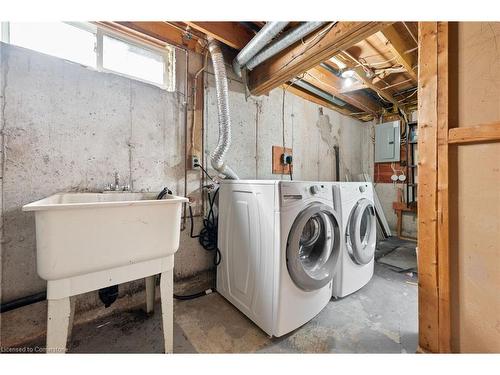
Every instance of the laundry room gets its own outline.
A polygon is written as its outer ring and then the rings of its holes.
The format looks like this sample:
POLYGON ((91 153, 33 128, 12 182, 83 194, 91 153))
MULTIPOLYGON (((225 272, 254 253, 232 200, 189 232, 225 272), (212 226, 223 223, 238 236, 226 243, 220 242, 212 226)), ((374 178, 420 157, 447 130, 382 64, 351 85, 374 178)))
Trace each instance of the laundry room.
MULTIPOLYGON (((151 19, 113 16, 54 21, 16 21, 16 17, 2 19, 0 48, 1 146, 1 353, 166 353, 170 354, 355 353, 500 353, 499 247, 498 144, 500 128, 499 89, 500 51, 495 47, 500 33, 500 22, 401 21, 376 21, 237 21, 244 16, 202 22, 188 13, 174 21, 160 13, 151 19)), ((261 19, 282 19, 262 12, 261 19)))

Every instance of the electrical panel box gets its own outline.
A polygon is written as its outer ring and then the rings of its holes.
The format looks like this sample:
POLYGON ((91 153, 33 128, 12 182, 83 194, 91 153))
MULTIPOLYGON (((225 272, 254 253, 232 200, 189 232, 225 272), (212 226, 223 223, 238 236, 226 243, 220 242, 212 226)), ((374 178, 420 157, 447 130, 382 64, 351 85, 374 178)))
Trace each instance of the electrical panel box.
POLYGON ((375 162, 396 162, 400 161, 400 120, 375 125, 375 162))

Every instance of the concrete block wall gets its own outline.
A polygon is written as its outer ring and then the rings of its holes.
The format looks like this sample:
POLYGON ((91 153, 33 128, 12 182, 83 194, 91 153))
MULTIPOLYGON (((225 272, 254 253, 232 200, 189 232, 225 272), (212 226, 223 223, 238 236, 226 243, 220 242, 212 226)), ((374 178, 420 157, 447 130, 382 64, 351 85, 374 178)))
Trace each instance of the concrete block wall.
MULTIPOLYGON (((36 275, 35 225, 33 214, 21 212, 22 205, 61 191, 99 191, 108 183, 113 181, 113 172, 118 171, 122 180, 136 190, 158 191, 167 184, 177 194, 184 194, 184 141, 183 94, 164 91, 156 87, 113 74, 99 72, 70 62, 14 46, 0 44, 1 74, 2 178, 1 183, 2 195, 1 288, 3 302, 45 290, 45 282, 36 275)), ((230 87, 230 100, 233 119, 233 143, 229 155, 232 165, 242 178, 290 178, 271 174, 271 145, 281 145, 284 133, 286 146, 294 149, 294 180, 333 180, 335 175, 334 144, 339 144, 341 152, 341 178, 346 172, 354 176, 362 172, 362 123, 327 109, 321 114, 318 106, 289 93, 285 94, 285 127, 282 118, 283 91, 278 89, 265 96, 246 100, 242 83, 232 76, 230 87)), ((212 255, 201 248, 196 239, 191 239, 187 231, 183 231, 175 263, 175 277, 181 279, 209 269, 212 265, 212 255)), ((206 75, 205 124, 205 148, 207 156, 216 143, 218 134, 215 92, 212 73, 206 75)), ((95 293, 91 293, 77 300, 77 310, 100 305, 95 293)), ((188 193, 199 189, 199 171, 189 171, 188 176, 188 193)), ((122 293, 131 293, 143 287, 142 280, 121 287, 122 293)), ((194 224, 200 228, 199 218, 194 224)), ((186 61, 179 58, 178 65, 186 61)))

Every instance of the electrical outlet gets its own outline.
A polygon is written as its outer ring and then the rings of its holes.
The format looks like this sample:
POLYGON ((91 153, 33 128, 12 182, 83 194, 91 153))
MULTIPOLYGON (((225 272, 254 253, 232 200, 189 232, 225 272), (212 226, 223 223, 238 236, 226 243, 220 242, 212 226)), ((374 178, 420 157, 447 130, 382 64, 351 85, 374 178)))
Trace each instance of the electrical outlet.
POLYGON ((196 155, 192 155, 191 158, 191 169, 195 169, 199 167, 200 163, 200 160, 198 156, 196 155))
POLYGON ((272 146, 272 174, 284 174, 288 175, 289 173, 293 172, 293 163, 292 148, 284 148, 280 146, 272 146))
POLYGON ((282 165, 291 165, 293 160, 292 155, 289 154, 285 152, 285 153, 282 154, 280 160, 282 165))

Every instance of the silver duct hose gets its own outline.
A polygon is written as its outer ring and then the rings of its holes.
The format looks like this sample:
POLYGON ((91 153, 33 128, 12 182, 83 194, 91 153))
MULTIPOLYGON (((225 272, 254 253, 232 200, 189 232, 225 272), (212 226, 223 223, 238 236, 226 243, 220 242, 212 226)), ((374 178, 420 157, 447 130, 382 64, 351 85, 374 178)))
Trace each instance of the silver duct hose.
POLYGON ((275 55, 286 48, 309 34, 313 31, 317 29, 321 26, 327 22, 306 22, 288 32, 277 40, 273 42, 264 48, 250 59, 246 65, 247 70, 251 70, 266 60, 275 55))
POLYGON ((288 22, 267 22, 264 26, 248 43, 237 55, 233 62, 233 69, 236 74, 241 77, 241 67, 243 66, 264 47, 277 35, 288 25, 288 22))
POLYGON ((215 39, 208 37, 208 45, 212 60, 215 78, 218 111, 219 127, 219 134, 217 146, 211 154, 210 158, 212 167, 217 171, 230 179, 239 179, 235 172, 223 161, 230 146, 231 140, 231 124, 229 111, 228 86, 226 71, 223 55, 218 43, 215 39))

